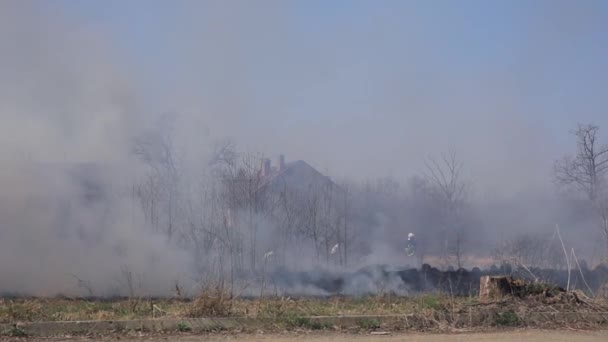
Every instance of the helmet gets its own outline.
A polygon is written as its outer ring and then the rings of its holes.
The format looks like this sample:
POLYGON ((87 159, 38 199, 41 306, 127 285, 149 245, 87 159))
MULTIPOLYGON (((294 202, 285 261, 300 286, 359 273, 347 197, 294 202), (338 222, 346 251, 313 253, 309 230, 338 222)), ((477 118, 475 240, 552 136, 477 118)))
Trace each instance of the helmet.
POLYGON ((408 235, 408 239, 410 239, 414 237, 414 234, 413 233, 409 233, 408 235))

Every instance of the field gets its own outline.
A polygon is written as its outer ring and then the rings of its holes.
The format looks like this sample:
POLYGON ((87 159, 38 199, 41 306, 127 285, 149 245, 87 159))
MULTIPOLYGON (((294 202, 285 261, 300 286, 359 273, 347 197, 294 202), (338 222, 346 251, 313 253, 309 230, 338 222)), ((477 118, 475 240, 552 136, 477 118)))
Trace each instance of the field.
MULTIPOLYGON (((265 334, 245 335, 241 334, 224 336, 205 336, 204 340, 210 342, 230 342, 234 341, 249 342, 353 342, 399 342, 403 341, 416 342, 433 342, 454 341, 483 342, 487 341, 510 342, 528 341, 533 342, 545 341, 564 342, 595 342, 606 341, 608 337, 608 331, 581 332, 571 331, 557 331, 526 330, 522 331, 508 331, 481 333, 437 334, 397 334, 390 336, 348 335, 333 333, 288 335, 282 334, 265 334)), ((179 335, 171 335, 169 338, 165 336, 137 337, 133 339, 140 341, 158 342, 162 341, 193 342, 202 340, 201 336, 179 335)), ((96 338, 59 338, 52 341, 90 341, 101 340, 96 338)), ((104 341, 112 341, 125 340, 124 338, 116 339, 110 338, 100 339, 104 341)))
MULTIPOLYGON (((433 293, 407 297, 387 295, 362 297, 304 298, 257 298, 253 299, 229 298, 218 292, 205 293, 193 300, 139 298, 107 300, 97 299, 44 298, 0 298, 0 327, 4 326, 3 336, 24 336, 29 334, 25 326, 36 322, 115 321, 131 321, 162 322, 163 329, 181 333, 223 331, 249 332, 261 329, 267 332, 324 330, 353 332, 382 330, 389 331, 446 332, 521 327, 547 328, 594 329, 605 327, 608 322, 608 303, 604 300, 593 300, 575 292, 553 292, 543 289, 526 296, 508 297, 496 301, 482 302, 475 296, 453 296, 433 293), (207 322, 209 318, 227 321, 229 326, 246 319, 249 323, 233 328, 211 320, 214 325, 200 324, 201 320, 207 322), (264 322, 260 324, 251 325, 251 322, 264 322)), ((138 331, 157 331, 157 328, 145 328, 142 324, 138 331)), ((78 330, 86 335, 92 331, 78 330)))
POLYGON ((111 320, 119 320, 157 318, 235 317, 270 318, 277 318, 307 316, 380 315, 405 314, 450 310, 474 304, 476 300, 472 297, 450 297, 437 294, 429 294, 412 297, 382 296, 357 298, 337 297, 327 299, 299 298, 230 299, 207 294, 193 300, 161 299, 124 299, 104 300, 100 299, 36 298, 24 298, 0 299, 0 323, 54 321, 111 320))

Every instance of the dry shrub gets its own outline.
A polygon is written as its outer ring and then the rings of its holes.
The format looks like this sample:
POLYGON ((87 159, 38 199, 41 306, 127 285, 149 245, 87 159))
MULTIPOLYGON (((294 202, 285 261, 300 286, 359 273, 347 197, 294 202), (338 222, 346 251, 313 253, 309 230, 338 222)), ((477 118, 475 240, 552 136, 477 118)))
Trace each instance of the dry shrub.
POLYGON ((275 299, 259 300, 258 302, 256 315, 260 317, 279 318, 288 314, 293 311, 297 308, 297 303, 289 298, 278 298, 280 299, 275 299))
POLYGON ((39 301, 33 300, 18 301, 14 302, 11 300, 6 300, 0 306, 0 323, 7 323, 25 321, 35 321, 39 319, 42 314, 43 305, 39 301))
POLYGON ((232 309, 233 299, 227 291, 218 285, 217 287, 204 289, 196 299, 189 307, 187 310, 187 316, 195 318, 198 317, 211 317, 230 316, 232 313, 232 309))
POLYGON ((523 234, 502 242, 493 250, 493 258, 495 263, 504 264, 524 265, 530 268, 560 269, 566 266, 563 261, 563 252, 558 241, 539 234, 523 234))

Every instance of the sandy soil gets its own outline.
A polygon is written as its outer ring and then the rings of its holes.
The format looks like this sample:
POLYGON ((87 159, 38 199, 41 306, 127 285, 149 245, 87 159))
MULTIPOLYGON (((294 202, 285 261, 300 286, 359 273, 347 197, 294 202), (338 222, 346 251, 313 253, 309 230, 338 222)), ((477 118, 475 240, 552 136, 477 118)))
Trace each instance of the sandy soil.
MULTIPOLYGON (((147 336, 136 338, 114 337, 91 339, 52 339, 53 342, 62 341, 78 342, 93 341, 135 341, 164 342, 168 341, 185 342, 205 341, 210 342, 348 342, 352 341, 357 342, 430 342, 453 341, 480 342, 486 341, 523 342, 521 341, 582 342, 608 341, 608 331, 595 331, 591 332, 526 330, 485 333, 424 334, 405 334, 375 335, 352 335, 332 333, 316 333, 296 335, 278 335, 274 334, 264 335, 201 335, 197 336, 179 335, 147 336)), ((40 340, 27 339, 30 341, 49 341, 48 339, 40 340)))

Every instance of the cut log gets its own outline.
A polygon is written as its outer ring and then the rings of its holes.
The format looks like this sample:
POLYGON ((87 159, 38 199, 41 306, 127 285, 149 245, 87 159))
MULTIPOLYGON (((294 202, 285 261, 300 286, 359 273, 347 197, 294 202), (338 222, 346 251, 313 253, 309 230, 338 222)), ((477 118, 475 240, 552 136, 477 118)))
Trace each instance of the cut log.
POLYGON ((479 297, 480 301, 493 301, 502 299, 504 296, 508 295, 513 294, 519 284, 512 277, 506 276, 482 276, 480 279, 480 288, 479 297))

